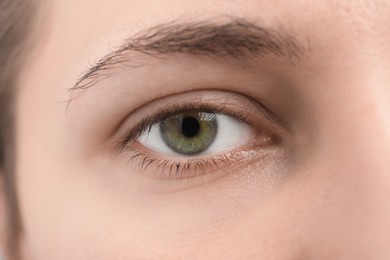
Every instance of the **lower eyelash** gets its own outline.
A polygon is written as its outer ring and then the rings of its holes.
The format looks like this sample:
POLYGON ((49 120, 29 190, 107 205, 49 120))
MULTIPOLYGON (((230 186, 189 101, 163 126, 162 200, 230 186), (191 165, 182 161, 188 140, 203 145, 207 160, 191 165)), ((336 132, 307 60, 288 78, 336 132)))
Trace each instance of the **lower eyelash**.
POLYGON ((201 175, 204 175, 204 172, 210 173, 216 170, 221 168, 219 164, 221 163, 226 166, 231 162, 232 158, 230 158, 226 155, 217 155, 202 159, 193 159, 186 161, 176 161, 164 159, 153 158, 149 155, 136 150, 132 150, 129 152, 133 153, 128 161, 130 163, 134 163, 145 173, 151 165, 155 165, 155 169, 152 177, 166 179, 172 178, 176 179, 180 179, 189 178, 201 175))

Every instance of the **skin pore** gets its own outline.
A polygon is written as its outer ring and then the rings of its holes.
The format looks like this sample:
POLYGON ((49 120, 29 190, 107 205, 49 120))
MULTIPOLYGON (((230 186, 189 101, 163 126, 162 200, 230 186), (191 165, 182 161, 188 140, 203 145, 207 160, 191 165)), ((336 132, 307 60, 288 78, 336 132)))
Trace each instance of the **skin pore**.
MULTIPOLYGON (((390 204, 386 199, 390 194, 390 73, 390 5, 387 0, 365 1, 267 1, 259 0, 231 1, 203 1, 47 0, 40 3, 47 11, 35 44, 19 74, 16 104, 16 183, 21 223, 20 249, 25 259, 389 259, 390 204), (199 129, 215 129, 215 141, 196 155, 178 154, 165 146, 160 134, 162 121, 171 122, 164 125, 169 131, 181 117, 202 120, 199 129)), ((178 142, 175 132, 167 137, 178 142)))

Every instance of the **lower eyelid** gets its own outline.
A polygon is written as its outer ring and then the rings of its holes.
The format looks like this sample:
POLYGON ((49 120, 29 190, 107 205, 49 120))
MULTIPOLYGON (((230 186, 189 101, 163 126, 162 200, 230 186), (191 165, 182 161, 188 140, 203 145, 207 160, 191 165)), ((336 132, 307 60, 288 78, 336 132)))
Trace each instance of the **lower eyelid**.
POLYGON ((205 177, 213 179, 221 174, 220 173, 225 171, 225 170, 238 162, 243 163, 249 160, 251 156, 247 156, 254 153, 249 148, 248 150, 236 151, 232 151, 222 154, 206 157, 187 160, 162 159, 148 153, 136 150, 132 152, 132 159, 128 163, 135 165, 138 169, 142 170, 142 174, 153 178, 162 179, 187 179, 199 177, 205 177), (219 171, 219 175, 215 173, 219 171))
POLYGON ((228 169, 230 171, 235 168, 239 169, 246 165, 255 159, 264 158, 267 153, 275 148, 275 142, 270 136, 264 136, 245 146, 238 147, 234 147, 228 150, 220 151, 219 153, 206 156, 199 156, 194 158, 182 157, 172 157, 164 155, 163 156, 147 149, 137 142, 133 143, 126 152, 130 158, 127 164, 134 166, 141 171, 142 174, 153 178, 162 179, 186 179, 204 176, 213 179, 216 172, 224 172, 228 169))

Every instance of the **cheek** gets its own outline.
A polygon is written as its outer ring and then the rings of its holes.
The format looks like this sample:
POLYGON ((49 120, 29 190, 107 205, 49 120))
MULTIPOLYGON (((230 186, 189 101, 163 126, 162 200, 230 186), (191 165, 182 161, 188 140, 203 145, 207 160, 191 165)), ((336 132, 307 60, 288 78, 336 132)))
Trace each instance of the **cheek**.
POLYGON ((75 158, 66 160, 60 156, 52 156, 48 163, 45 153, 35 158, 40 163, 30 164, 30 170, 20 174, 20 197, 23 221, 25 228, 25 238, 36 259, 110 259, 147 258, 162 259, 180 256, 184 258, 202 255, 213 258, 228 254, 240 256, 243 250, 248 254, 255 254, 259 247, 259 241, 266 236, 274 244, 279 233, 271 231, 279 224, 271 219, 276 210, 266 203, 272 192, 265 189, 269 182, 265 173, 262 178, 252 176, 261 175, 256 165, 217 183, 211 183, 203 187, 164 195, 151 195, 134 192, 124 176, 117 176, 118 172, 112 164, 101 165, 81 164, 75 158), (247 249, 242 249, 242 242, 247 249))

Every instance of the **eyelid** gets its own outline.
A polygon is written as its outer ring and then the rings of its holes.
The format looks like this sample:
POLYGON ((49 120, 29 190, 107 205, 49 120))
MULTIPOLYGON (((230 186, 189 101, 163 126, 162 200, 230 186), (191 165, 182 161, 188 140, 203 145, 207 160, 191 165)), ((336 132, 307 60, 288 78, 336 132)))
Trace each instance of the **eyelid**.
POLYGON ((119 132, 126 132, 125 136, 121 135, 118 144, 121 151, 126 148, 126 145, 135 140, 149 129, 156 122, 181 111, 190 110, 194 110, 211 111, 215 113, 219 113, 230 116, 236 120, 250 125, 260 131, 264 132, 275 133, 273 137, 279 140, 278 136, 284 131, 272 118, 268 109, 252 99, 241 94, 229 91, 211 90, 203 90, 199 91, 193 91, 170 96, 156 100, 143 106, 132 113, 121 124, 119 132), (127 130, 120 131, 123 127, 127 130))
POLYGON ((138 173, 156 179, 170 180, 191 179, 191 182, 185 182, 187 188, 198 182, 207 182, 234 172, 239 171, 255 162, 267 165, 276 156, 281 155, 282 142, 288 136, 284 136, 286 130, 277 121, 273 119, 266 108, 249 97, 235 92, 215 90, 200 90, 163 97, 144 105, 129 114, 119 127, 114 137, 116 141, 115 153, 121 158, 125 157, 125 164, 136 168, 138 173), (207 154, 183 157, 158 153, 138 142, 138 137, 146 132, 155 124, 168 117, 191 109, 223 114, 231 117, 252 127, 254 132, 252 139, 241 145, 207 154))
POLYGON ((129 149, 130 154, 129 163, 135 161, 137 167, 141 170, 142 174, 157 179, 168 179, 172 180, 189 179, 193 179, 198 177, 202 177, 204 181, 208 182, 212 179, 217 178, 226 174, 225 170, 233 171, 236 170, 240 170, 244 167, 249 165, 256 158, 260 161, 272 157, 274 153, 274 148, 271 146, 266 146, 260 149, 253 147, 246 147, 240 150, 233 149, 205 157, 194 158, 187 160, 174 160, 174 158, 159 158, 155 153, 139 148, 140 144, 136 143, 135 146, 129 149), (148 169, 152 164, 156 168, 150 172, 148 169))

